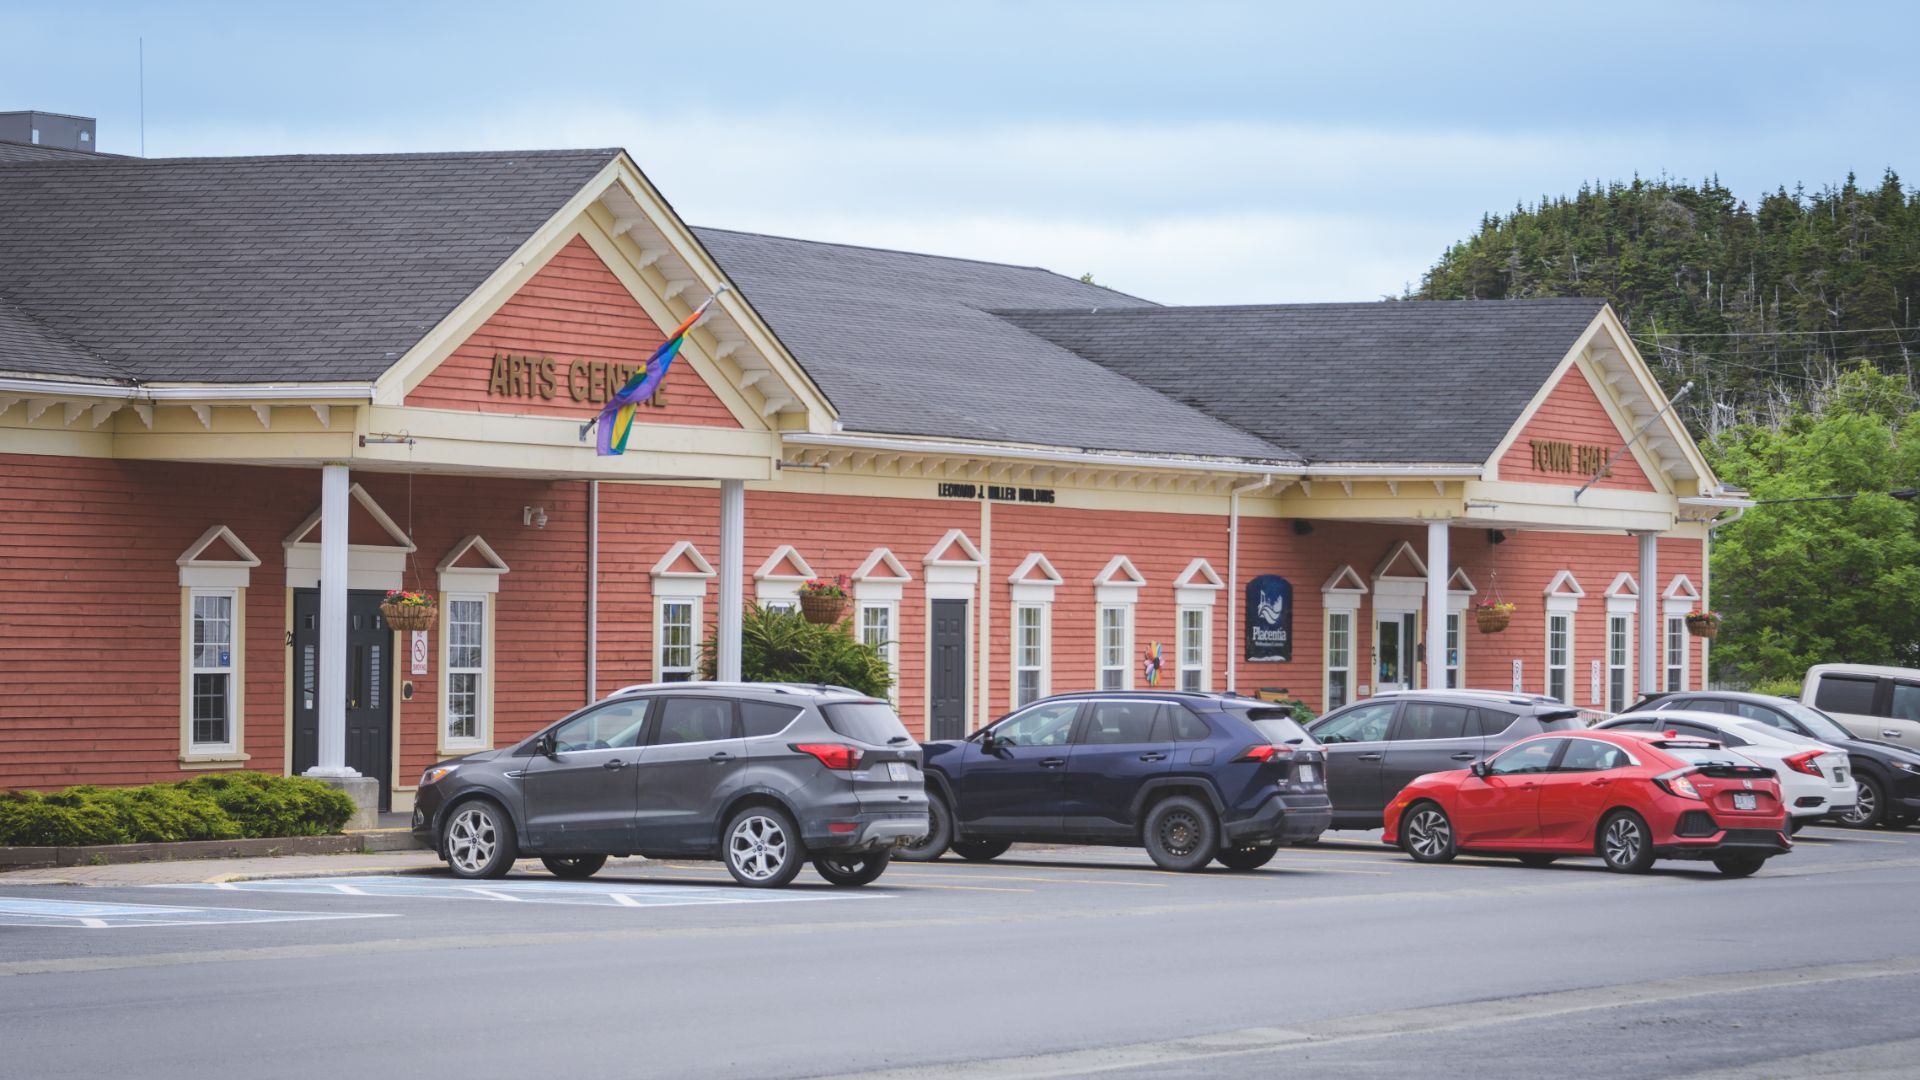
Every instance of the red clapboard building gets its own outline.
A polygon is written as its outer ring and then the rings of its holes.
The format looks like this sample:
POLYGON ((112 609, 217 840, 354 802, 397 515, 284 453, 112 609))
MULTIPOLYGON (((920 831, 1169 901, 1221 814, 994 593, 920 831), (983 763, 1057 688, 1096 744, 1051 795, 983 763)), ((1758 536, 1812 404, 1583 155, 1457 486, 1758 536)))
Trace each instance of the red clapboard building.
POLYGON ((405 809, 420 769, 442 757, 504 744, 624 684, 699 677, 699 643, 714 638, 722 678, 736 671, 742 605, 790 605, 808 576, 850 577, 852 630, 887 650, 900 714, 927 737, 956 736, 1046 693, 1107 686, 1283 693, 1323 710, 1395 687, 1456 685, 1549 694, 1586 708, 1617 710, 1643 689, 1703 685, 1709 657, 1683 619, 1705 603, 1710 522, 1744 503, 1718 485, 1612 311, 1593 300, 1169 307, 1032 268, 687 227, 623 151, 142 160, 0 144, 0 712, 0 788, 140 783, 230 767, 372 780, 380 804, 405 809), (719 292, 621 456, 599 457, 580 427, 694 307, 719 292), (399 587, 439 597, 430 630, 394 631, 377 605, 399 587), (1479 633, 1472 604, 1512 602, 1507 630, 1479 633))

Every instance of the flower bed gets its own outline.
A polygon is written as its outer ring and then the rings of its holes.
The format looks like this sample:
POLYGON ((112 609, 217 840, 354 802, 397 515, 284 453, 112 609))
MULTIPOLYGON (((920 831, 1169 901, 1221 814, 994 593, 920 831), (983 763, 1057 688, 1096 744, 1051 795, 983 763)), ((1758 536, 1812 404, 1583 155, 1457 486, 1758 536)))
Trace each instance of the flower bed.
POLYGON ((53 794, 19 791, 0 792, 0 846, 79 846, 339 834, 354 812, 354 803, 348 795, 317 780, 241 771, 210 774, 175 783, 126 788, 74 787, 53 794))

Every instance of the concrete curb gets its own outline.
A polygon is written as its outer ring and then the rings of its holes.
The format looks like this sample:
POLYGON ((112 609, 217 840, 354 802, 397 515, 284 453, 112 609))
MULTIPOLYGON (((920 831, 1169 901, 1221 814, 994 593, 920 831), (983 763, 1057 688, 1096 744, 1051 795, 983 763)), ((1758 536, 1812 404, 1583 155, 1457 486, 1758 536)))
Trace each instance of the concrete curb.
POLYGON ((0 847, 0 871, 44 868, 272 856, 383 852, 421 849, 407 830, 374 830, 340 835, 85 846, 0 847))

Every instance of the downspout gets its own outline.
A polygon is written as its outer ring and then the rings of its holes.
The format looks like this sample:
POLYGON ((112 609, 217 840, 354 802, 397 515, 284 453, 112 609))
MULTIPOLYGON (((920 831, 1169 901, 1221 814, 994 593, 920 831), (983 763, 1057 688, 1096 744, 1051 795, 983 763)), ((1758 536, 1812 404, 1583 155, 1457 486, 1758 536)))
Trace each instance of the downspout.
POLYGON ((1229 571, 1227 594, 1227 655, 1225 689, 1228 694, 1237 692, 1237 660, 1239 656, 1237 623, 1239 506, 1241 495, 1256 492, 1271 486, 1274 478, 1270 473, 1257 481, 1230 490, 1229 571))
POLYGON ((597 700, 597 619, 598 597, 598 533, 600 481, 588 481, 587 549, 586 556, 587 568, 586 655, 586 700, 589 705, 597 700))

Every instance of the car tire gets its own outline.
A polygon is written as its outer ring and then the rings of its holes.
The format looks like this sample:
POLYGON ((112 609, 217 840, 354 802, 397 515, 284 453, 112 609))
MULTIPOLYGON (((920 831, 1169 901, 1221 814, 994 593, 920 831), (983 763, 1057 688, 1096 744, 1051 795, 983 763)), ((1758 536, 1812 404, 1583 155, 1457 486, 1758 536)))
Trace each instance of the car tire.
POLYGON ((1212 861, 1219 849, 1219 825, 1210 807, 1190 796, 1174 795, 1157 802, 1148 812, 1143 829, 1144 845, 1150 857, 1162 869, 1181 872, 1197 871, 1212 861))
POLYGON ((1607 816, 1602 822, 1597 834, 1596 849, 1607 869, 1621 873, 1642 873, 1651 867, 1654 857, 1651 833, 1644 820, 1638 814, 1628 810, 1619 810, 1607 816))
POLYGON ((930 793, 928 801, 930 828, 928 835, 917 843, 897 848, 893 853, 893 857, 909 862, 927 862, 936 860, 953 845, 952 813, 942 796, 930 793))
POLYGON ((455 876, 471 879, 497 878, 506 875, 516 859, 516 842, 511 820, 500 806, 488 799, 477 798, 459 804, 448 814, 442 827, 441 851, 455 876))
POLYGON ((1718 858, 1713 860, 1714 865, 1723 876, 1731 878, 1742 878, 1750 876, 1759 870, 1767 860, 1763 857, 1742 856, 1718 858))
POLYGON ((1449 817, 1439 805, 1431 801, 1421 801, 1408 808, 1400 822, 1400 847, 1418 863, 1442 863, 1451 861, 1457 854, 1456 842, 1449 817))
POLYGON ((973 841, 954 841, 950 849, 968 861, 981 862, 990 861, 1010 850, 1011 842, 995 841, 971 840, 973 841))
POLYGON ((1272 860, 1277 854, 1277 847, 1236 847, 1222 848, 1214 857, 1220 864, 1228 869, 1238 871, 1250 871, 1260 868, 1272 860))
POLYGON ((805 851, 797 829, 789 815, 778 807, 755 804, 738 811, 728 823, 723 835, 721 857, 731 875, 741 886, 768 888, 786 886, 797 876, 806 861, 805 851))
POLYGON ((607 861, 607 856, 602 855, 554 856, 542 857, 542 863, 550 873, 559 878, 576 880, 589 878, 602 869, 607 861))
POLYGON ((1857 801, 1852 809, 1837 816, 1843 825, 1859 828, 1869 828, 1878 825, 1886 816, 1886 804, 1884 784, 1867 773, 1856 773, 1857 789, 1857 801))
POLYGON ((1550 866, 1557 860, 1557 856, 1538 854, 1527 854, 1518 856, 1518 861, 1521 866, 1528 868, 1544 868, 1550 866))
POLYGON ((812 864, 820 876, 836 887, 859 887, 872 883, 884 873, 890 861, 891 852, 881 851, 861 854, 829 856, 815 859, 812 864))

